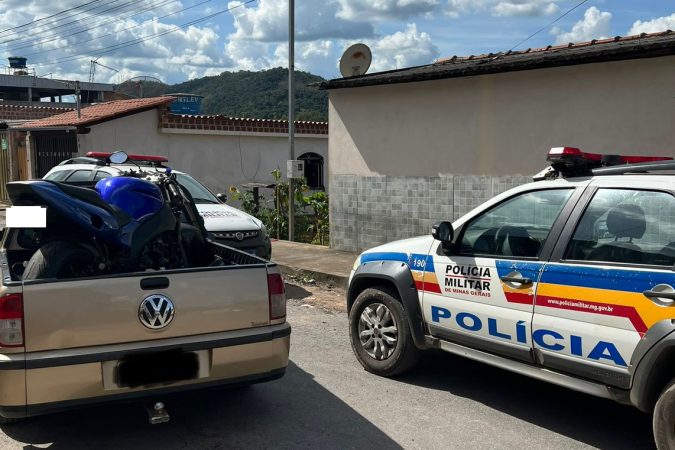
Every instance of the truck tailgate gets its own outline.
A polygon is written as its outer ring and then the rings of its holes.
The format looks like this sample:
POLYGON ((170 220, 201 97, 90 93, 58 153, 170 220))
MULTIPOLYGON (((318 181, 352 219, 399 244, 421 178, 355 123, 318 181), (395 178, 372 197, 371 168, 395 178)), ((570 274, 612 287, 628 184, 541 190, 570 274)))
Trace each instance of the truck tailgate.
POLYGON ((25 346, 28 352, 161 339, 257 327, 269 324, 269 310, 266 266, 261 264, 252 266, 232 266, 165 272, 151 272, 110 277, 69 281, 40 280, 25 283, 23 289, 24 308, 25 346), (174 317, 166 327, 159 329, 150 329, 139 320, 139 309, 144 299, 154 294, 161 294, 169 298, 174 306, 174 317))

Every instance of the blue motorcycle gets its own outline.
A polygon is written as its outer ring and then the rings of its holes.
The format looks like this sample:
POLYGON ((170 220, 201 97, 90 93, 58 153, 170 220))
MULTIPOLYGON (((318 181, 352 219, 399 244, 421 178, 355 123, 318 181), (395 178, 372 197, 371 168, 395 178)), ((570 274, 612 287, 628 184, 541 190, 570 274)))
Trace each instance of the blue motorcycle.
MULTIPOLYGON (((47 207, 47 228, 31 230, 40 234, 35 240, 41 245, 27 263, 22 275, 23 280, 46 278, 70 278, 112 273, 181 268, 212 263, 212 256, 204 253, 206 232, 201 218, 188 191, 179 184, 170 169, 153 173, 129 170, 122 176, 102 179, 92 188, 52 181, 38 180, 8 183, 7 188, 13 205, 38 205, 47 207)), ((114 152, 107 163, 124 164, 129 157, 123 152, 114 152)))

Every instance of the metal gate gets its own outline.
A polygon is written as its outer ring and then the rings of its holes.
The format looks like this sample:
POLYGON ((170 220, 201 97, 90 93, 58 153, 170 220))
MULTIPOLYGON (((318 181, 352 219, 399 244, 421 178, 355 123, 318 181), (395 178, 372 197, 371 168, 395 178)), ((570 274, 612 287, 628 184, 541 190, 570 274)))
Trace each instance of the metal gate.
POLYGON ((75 133, 57 133, 51 134, 35 133, 34 138, 36 163, 35 166, 36 171, 35 174, 36 178, 41 178, 53 167, 65 160, 71 158, 77 154, 77 137, 75 133))
POLYGON ((10 180, 10 161, 9 154, 10 150, 9 145, 9 136, 7 131, 0 131, 0 201, 8 201, 8 196, 6 187, 6 183, 10 180))

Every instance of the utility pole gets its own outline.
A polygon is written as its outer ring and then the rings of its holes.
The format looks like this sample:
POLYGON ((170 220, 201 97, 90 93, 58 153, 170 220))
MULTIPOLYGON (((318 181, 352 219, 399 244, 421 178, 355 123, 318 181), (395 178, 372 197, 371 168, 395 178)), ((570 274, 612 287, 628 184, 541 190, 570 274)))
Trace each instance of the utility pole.
POLYGON ((80 90, 80 83, 79 81, 75 81, 75 90, 76 102, 77 116, 79 120, 81 117, 81 113, 80 108, 81 110, 80 90))
MULTIPOLYGON (((294 0, 289 0, 289 42, 288 49, 289 53, 288 74, 289 78, 288 83, 289 98, 288 111, 289 137, 289 160, 295 160, 294 151, 294 93, 295 95, 294 81, 294 0)), ((289 189, 289 212, 288 225, 289 229, 288 236, 289 241, 294 241, 294 228, 295 216, 294 193, 294 178, 288 177, 289 189)))

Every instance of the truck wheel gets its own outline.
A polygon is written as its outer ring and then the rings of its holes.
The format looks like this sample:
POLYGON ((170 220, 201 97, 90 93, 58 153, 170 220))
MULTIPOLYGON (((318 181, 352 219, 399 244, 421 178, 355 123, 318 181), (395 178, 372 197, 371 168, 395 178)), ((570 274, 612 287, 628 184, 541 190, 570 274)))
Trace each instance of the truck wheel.
POLYGON ((653 431, 656 444, 659 450, 671 450, 675 449, 675 379, 668 384, 659 397, 654 409, 653 416, 653 431))
POLYGON ((76 243, 65 241, 56 241, 44 245, 38 250, 33 255, 27 264, 22 277, 23 280, 58 278, 72 278, 82 276, 86 276, 91 274, 95 258, 93 254, 76 243))
POLYGON ((411 369, 418 362, 421 352, 414 344, 409 327, 408 316, 401 302, 384 287, 368 288, 360 293, 353 304, 349 316, 350 336, 352 348, 359 362, 367 371, 381 376, 390 377, 399 375, 411 369))

